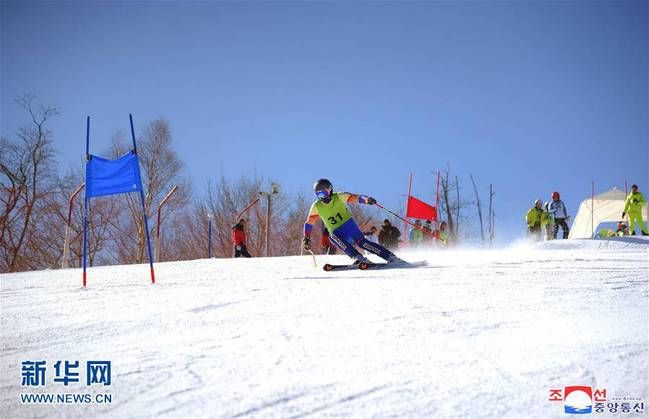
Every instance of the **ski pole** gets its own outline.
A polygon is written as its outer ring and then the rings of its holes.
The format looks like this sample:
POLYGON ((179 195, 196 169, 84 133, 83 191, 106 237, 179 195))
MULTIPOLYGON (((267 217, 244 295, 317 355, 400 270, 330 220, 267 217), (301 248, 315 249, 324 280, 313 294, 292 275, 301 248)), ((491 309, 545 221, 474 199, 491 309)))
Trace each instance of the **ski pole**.
POLYGON ((314 267, 318 267, 317 266, 315 255, 311 249, 308 249, 308 252, 312 255, 314 266, 314 267))
POLYGON ((439 240, 439 239, 436 235, 431 232, 427 231, 420 227, 414 224, 390 210, 384 207, 380 204, 378 202, 373 205, 375 205, 401 220, 419 230, 434 237, 435 239, 439 240))

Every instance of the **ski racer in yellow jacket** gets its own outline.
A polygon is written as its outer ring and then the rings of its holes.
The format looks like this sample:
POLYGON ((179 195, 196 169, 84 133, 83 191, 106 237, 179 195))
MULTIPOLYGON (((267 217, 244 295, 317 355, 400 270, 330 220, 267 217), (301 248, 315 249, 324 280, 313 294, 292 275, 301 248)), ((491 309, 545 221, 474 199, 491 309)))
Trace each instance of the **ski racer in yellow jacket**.
POLYGON ((331 241, 357 263, 371 263, 354 247, 357 246, 380 257, 390 263, 403 262, 391 252, 380 245, 367 240, 352 217, 352 215, 347 206, 348 203, 372 205, 376 203, 376 199, 366 196, 343 192, 334 193, 332 183, 326 179, 320 179, 314 184, 314 189, 317 199, 312 205, 304 227, 303 248, 310 251, 310 240, 313 224, 320 218, 329 232, 331 241))

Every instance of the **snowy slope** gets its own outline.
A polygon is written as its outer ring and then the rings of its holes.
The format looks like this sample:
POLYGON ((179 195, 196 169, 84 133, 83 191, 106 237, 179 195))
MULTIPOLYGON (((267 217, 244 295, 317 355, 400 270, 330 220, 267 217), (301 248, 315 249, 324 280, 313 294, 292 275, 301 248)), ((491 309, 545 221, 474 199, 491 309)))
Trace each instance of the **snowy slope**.
MULTIPOLYGON (((626 394, 649 401, 649 242, 637 241, 565 241, 490 251, 471 250, 402 254, 407 260, 428 259, 430 267, 404 270, 326 272, 313 268, 311 257, 200 260, 156 265, 157 285, 149 285, 148 265, 90 268, 88 289, 81 289, 79 269, 1 275, 2 345, 0 398, 2 417, 317 417, 565 417, 562 403, 548 401, 549 389, 578 384, 608 389, 609 395, 626 394), (28 360, 81 360, 112 360, 112 386, 103 388, 48 383, 43 389, 21 388, 21 362, 28 360), (112 404, 66 405, 25 405, 20 403, 20 393, 106 392, 113 394, 112 404)), ((342 257, 318 256, 319 263, 346 260, 342 257)))

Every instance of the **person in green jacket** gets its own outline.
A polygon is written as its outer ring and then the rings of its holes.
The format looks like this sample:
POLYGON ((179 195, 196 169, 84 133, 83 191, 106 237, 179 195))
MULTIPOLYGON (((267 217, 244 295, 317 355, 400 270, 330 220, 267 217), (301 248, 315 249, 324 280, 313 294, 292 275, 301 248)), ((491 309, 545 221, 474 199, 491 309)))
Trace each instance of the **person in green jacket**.
POLYGON ((642 218, 642 210, 646 201, 644 197, 638 190, 638 186, 632 184, 631 191, 627 197, 622 217, 623 219, 628 213, 629 219, 629 231, 631 235, 635 235, 635 224, 637 223, 644 236, 649 235, 646 225, 642 218))
POLYGON ((447 224, 444 220, 439 224, 439 228, 440 229, 436 230, 433 234, 435 238, 436 236, 438 245, 442 246, 446 246, 448 245, 449 235, 447 229, 447 224))
POLYGON ((542 206, 543 202, 538 198, 534 203, 534 207, 529 210, 526 216, 527 227, 528 229, 528 237, 529 237, 536 241, 540 241, 542 239, 541 228, 541 219, 543 212, 542 206))
POLYGON ((424 237, 424 232, 422 231, 423 227, 421 222, 418 218, 416 221, 415 219, 414 227, 409 231, 409 236, 410 246, 417 247, 422 244, 424 237))
POLYGON ((600 239, 604 239, 614 237, 616 236, 616 234, 613 230, 609 229, 601 229, 597 235, 600 239))

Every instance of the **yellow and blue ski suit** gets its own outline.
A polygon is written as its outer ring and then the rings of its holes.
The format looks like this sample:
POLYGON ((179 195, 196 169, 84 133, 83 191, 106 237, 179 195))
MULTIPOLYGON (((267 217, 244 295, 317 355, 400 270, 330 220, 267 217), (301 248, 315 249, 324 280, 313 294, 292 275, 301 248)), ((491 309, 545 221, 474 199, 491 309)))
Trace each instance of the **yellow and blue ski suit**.
POLYGON ((313 224, 320 218, 330 234, 330 240, 346 254, 353 259, 358 259, 363 257, 354 246, 358 246, 363 249, 378 256, 387 261, 397 259, 394 254, 380 245, 367 240, 362 233, 354 220, 350 211, 347 206, 348 203, 368 204, 368 196, 354 194, 346 192, 332 193, 330 200, 319 200, 313 203, 311 207, 306 221, 304 225, 304 237, 310 238, 313 224))

